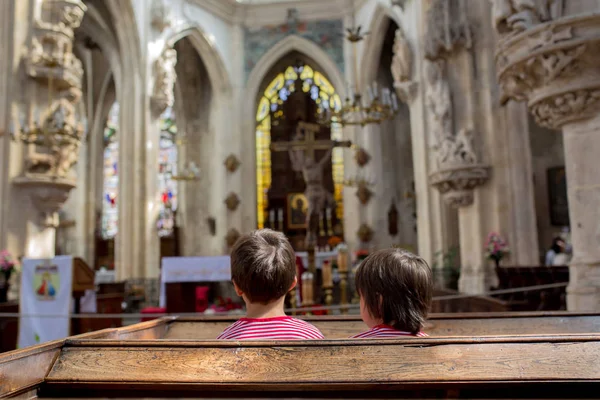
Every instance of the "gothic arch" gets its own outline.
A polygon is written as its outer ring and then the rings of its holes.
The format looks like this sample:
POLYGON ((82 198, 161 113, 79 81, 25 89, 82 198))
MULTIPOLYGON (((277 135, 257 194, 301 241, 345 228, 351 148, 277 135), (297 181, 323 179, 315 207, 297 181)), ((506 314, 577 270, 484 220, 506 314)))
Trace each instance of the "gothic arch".
POLYGON ((391 8, 380 3, 377 4, 368 30, 370 33, 366 38, 364 42, 363 51, 361 56, 362 62, 360 70, 360 78, 359 87, 363 88, 372 82, 376 77, 379 66, 382 48, 387 30, 391 21, 394 21, 399 27, 403 26, 394 14, 391 8))
POLYGON ((207 69, 211 83, 216 94, 230 94, 232 86, 230 77, 223 59, 216 48, 210 41, 203 30, 199 26, 191 24, 185 24, 177 27, 176 33, 172 34, 167 41, 167 46, 170 47, 180 40, 187 37, 195 48, 207 69))
MULTIPOLYGON (((315 67, 320 69, 328 78, 342 99, 345 97, 346 89, 345 80, 343 75, 329 55, 315 43, 296 35, 291 35, 282 40, 272 47, 258 62, 249 74, 244 92, 243 120, 241 136, 242 150, 241 156, 242 166, 242 182, 256 182, 255 122, 254 117, 256 113, 258 92, 265 79, 274 65, 289 53, 295 51, 307 56, 316 63, 315 67)), ((243 198, 247 200, 242 203, 242 231, 249 231, 256 228, 257 221, 256 210, 257 193, 256 192, 256 185, 245 184, 243 188, 243 198)))

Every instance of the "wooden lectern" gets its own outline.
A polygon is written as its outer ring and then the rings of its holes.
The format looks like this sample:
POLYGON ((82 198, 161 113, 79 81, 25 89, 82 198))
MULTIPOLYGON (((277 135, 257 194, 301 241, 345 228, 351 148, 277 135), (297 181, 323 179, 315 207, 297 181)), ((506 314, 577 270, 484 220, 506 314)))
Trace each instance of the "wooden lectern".
MULTIPOLYGON (((95 290, 95 273, 87 264, 83 259, 77 257, 73 259, 72 278, 72 296, 74 300, 74 313, 78 315, 81 311, 81 299, 84 295, 86 290, 95 290)), ((71 318, 71 334, 78 334, 82 333, 82 320, 79 318, 71 318)))

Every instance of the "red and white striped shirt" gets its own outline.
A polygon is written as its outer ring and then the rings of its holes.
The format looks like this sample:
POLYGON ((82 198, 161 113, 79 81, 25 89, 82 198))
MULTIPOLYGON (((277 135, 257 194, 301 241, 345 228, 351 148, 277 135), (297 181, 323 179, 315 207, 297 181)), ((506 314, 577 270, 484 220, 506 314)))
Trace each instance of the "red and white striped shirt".
POLYGON ((322 333, 313 325, 305 321, 287 316, 264 318, 242 318, 225 329, 216 339, 235 340, 289 340, 324 339, 322 333))
POLYGON ((351 337, 361 339, 382 338, 396 338, 405 336, 420 337, 427 337, 428 335, 423 332, 419 332, 416 334, 411 334, 411 333, 398 330, 390 326, 385 324, 381 324, 374 327, 369 330, 356 335, 351 337))

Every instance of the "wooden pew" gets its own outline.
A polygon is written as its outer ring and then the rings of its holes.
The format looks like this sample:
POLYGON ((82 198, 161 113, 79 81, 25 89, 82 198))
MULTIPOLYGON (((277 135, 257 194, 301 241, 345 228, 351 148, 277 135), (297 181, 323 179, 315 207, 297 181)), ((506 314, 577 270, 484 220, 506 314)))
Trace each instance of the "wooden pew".
MULTIPOLYGON (((444 314, 432 314, 427 322, 425 330, 431 337, 464 336, 509 335, 560 334, 580 334, 600 332, 600 314, 586 313, 546 312, 528 312, 526 313, 486 313, 444 314)), ((144 340, 160 339, 175 340, 213 340, 229 325, 238 319, 231 317, 166 317, 163 318, 114 330, 105 330, 103 335, 97 337, 101 339, 144 340)), ((344 339, 367 329, 358 316, 322 316, 320 317, 302 317, 319 328, 327 339, 344 339)))
POLYGON ((600 335, 540 335, 536 336, 499 336, 472 338, 415 338, 384 340, 347 340, 272 342, 183 341, 179 340, 102 340, 90 336, 70 338, 62 343, 56 342, 21 351, 29 354, 9 354, 0 358, 0 397, 121 398, 133 397, 142 398, 192 397, 207 398, 227 397, 248 398, 466 398, 525 398, 529 397, 580 398, 597 394, 600 387, 600 335), (7 363, 15 372, 6 379, 7 363))
MULTIPOLYGON (((551 267, 541 266, 504 266, 495 268, 499 283, 496 290, 519 288, 529 286, 544 285, 558 283, 569 283, 569 268, 566 266, 555 266, 551 267)), ((543 311, 566 310, 566 287, 553 288, 533 291, 512 293, 497 295, 497 298, 507 303, 510 311, 543 311)))

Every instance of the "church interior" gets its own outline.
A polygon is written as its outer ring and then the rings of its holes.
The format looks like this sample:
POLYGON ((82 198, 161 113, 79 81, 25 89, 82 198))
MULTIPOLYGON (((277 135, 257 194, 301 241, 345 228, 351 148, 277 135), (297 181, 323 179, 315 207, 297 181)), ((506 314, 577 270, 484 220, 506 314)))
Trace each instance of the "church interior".
MULTIPOLYGON (((285 234, 295 251, 298 284, 284 299, 287 313, 314 321, 326 338, 341 339, 358 332, 360 308, 354 273, 368 255, 382 248, 400 248, 419 255, 432 267, 434 291, 427 332, 440 343, 440 353, 414 351, 414 357, 454 357, 461 339, 485 353, 528 360, 547 350, 553 359, 596 364, 586 372, 566 366, 564 380, 575 386, 541 388, 537 383, 562 379, 534 364, 521 376, 512 367, 492 373, 481 360, 465 359, 476 379, 493 386, 495 380, 515 381, 524 392, 570 397, 587 380, 600 382, 600 275, 600 175, 592 172, 600 165, 600 0, 1 0, 0 15, 0 398, 36 393, 51 397, 89 396, 99 384, 118 393, 123 382, 137 382, 148 398, 164 377, 181 394, 204 386, 224 392, 240 378, 245 391, 262 390, 266 374, 244 375, 227 348, 207 343, 244 313, 244 303, 231 283, 230 252, 240 236, 263 227, 285 234), (123 380, 107 367, 108 360, 88 355, 90 347, 114 352, 115 362, 128 351, 110 340, 134 346, 177 351, 185 340, 191 352, 180 356, 215 361, 214 368, 169 373, 167 360, 144 378, 139 370, 125 368, 123 380), (27 385, 6 372, 29 364, 40 364, 27 385), (90 366, 88 378, 77 362, 90 366), (81 384, 71 396, 62 391, 81 384), (580 346, 568 354, 565 343, 580 346), (522 343, 518 335, 532 336, 522 343)), ((295 396, 330 397, 324 385, 336 382, 342 396, 377 386, 371 397, 385 396, 384 382, 366 356, 379 354, 376 347, 357 345, 364 374, 349 375, 334 367, 321 382, 317 360, 333 351, 324 344, 298 356, 309 372, 296 380, 275 380, 272 387, 295 396)), ((437 366, 417 379, 399 378, 390 387, 418 396, 491 395, 464 382, 456 392, 446 382, 463 379, 437 366)), ((278 349, 248 349, 248 360, 278 349)), ((341 343, 340 363, 355 360, 341 343)), ((400 341, 389 349, 408 351, 400 341)), ((281 369, 298 367, 282 361, 281 369)), ((498 395, 514 396, 502 387, 498 395)))

